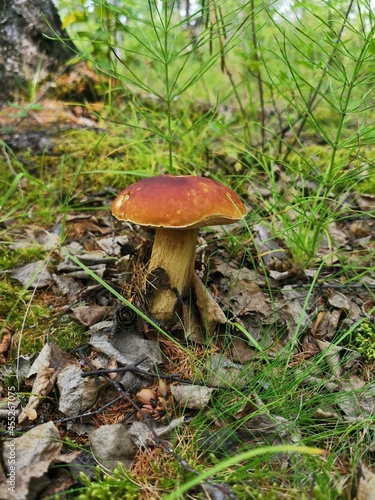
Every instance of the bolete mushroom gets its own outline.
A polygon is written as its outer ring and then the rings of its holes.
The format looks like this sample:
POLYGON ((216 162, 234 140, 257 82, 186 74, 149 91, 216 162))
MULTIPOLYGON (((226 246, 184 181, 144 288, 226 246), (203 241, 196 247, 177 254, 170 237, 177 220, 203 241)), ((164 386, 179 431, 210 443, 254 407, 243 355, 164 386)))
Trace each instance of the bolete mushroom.
POLYGON ((163 175, 139 180, 122 191, 113 202, 112 213, 117 219, 148 227, 157 228, 148 270, 149 275, 162 273, 165 278, 163 283, 153 291, 150 303, 150 311, 153 316, 168 326, 172 326, 178 298, 187 296, 191 287, 195 261, 198 229, 205 226, 230 224, 240 220, 246 212, 244 204, 233 190, 212 179, 194 176, 163 175))

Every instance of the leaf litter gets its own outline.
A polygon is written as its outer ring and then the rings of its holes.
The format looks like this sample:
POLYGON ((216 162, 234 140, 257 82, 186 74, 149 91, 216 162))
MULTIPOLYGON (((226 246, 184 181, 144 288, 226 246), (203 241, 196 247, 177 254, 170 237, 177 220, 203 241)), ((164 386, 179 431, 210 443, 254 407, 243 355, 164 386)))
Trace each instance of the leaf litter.
MULTIPOLYGON (((19 465, 17 499, 35 498, 52 485, 48 473, 54 464, 63 464, 66 490, 80 481, 68 466, 69 462, 92 453, 103 470, 113 470, 118 461, 131 470, 141 450, 160 445, 184 464, 183 460, 169 444, 177 430, 187 426, 193 416, 207 408, 214 412, 214 394, 232 390, 246 391, 265 356, 272 360, 290 342, 299 337, 290 364, 300 378, 301 387, 317 386, 341 395, 332 406, 322 404, 314 410, 316 420, 360 422, 374 417, 375 391, 371 366, 363 371, 364 359, 344 342, 354 325, 367 316, 372 320, 374 303, 371 291, 375 283, 375 276, 365 275, 362 282, 345 282, 335 268, 337 260, 326 241, 322 243, 320 254, 335 271, 323 274, 312 288, 313 269, 298 276, 290 263, 290 255, 261 225, 255 226, 254 239, 246 241, 247 250, 230 259, 219 243, 209 262, 205 261, 206 250, 198 252, 197 272, 194 278, 194 305, 183 304, 183 327, 176 325, 170 333, 198 347, 200 379, 182 359, 185 351, 173 348, 165 349, 166 340, 161 341, 152 318, 148 318, 137 282, 137 275, 143 272, 150 246, 150 235, 147 230, 117 226, 115 232, 109 218, 99 214, 68 215, 67 226, 73 224, 72 237, 62 244, 58 238, 59 222, 49 231, 33 225, 14 238, 13 249, 26 248, 31 244, 40 246, 49 256, 47 260, 39 260, 14 269, 11 276, 24 287, 39 292, 48 290, 53 299, 50 308, 58 315, 67 315, 87 328, 88 342, 73 352, 66 352, 52 343, 47 343, 32 364, 28 374, 17 381, 30 393, 29 399, 22 398, 17 416, 17 449, 33 449, 32 465, 26 460, 19 465), (99 277, 143 312, 145 317, 139 317, 94 279, 93 274, 99 277), (309 369, 303 375, 304 365, 320 354, 324 354, 325 370, 309 369), (68 452, 63 440, 68 435, 84 445, 82 451, 68 452), (223 354, 220 339, 225 331, 230 333, 233 342, 223 354), (53 422, 43 423, 46 400, 52 409, 53 422), (138 396, 142 390, 150 390, 156 396, 145 403, 138 396), (246 256, 251 254, 260 265, 256 269, 246 256), (74 255, 84 266, 79 266, 66 255, 74 255), (180 359, 168 359, 169 352, 176 352, 180 359), (206 349, 212 338, 218 346, 206 349), (156 385, 165 380, 164 393, 156 385), (176 372, 176 367, 185 367, 186 371, 176 372), (89 246, 86 237, 87 233, 91 234, 89 246), (342 335, 343 342, 335 342, 342 335)), ((249 392, 247 403, 237 410, 234 429, 219 420, 203 432, 199 440, 201 452, 227 455, 237 453, 241 446, 301 442, 301 433, 297 423, 273 412, 256 392, 249 392)), ((338 242, 337 248, 350 253, 368 245, 374 240, 375 229, 373 221, 365 224, 330 225, 330 236, 338 242)), ((0 350, 3 376, 10 376, 7 362, 12 345, 12 330, 7 328, 2 331, 0 350)), ((358 489, 360 497, 373 480, 373 473, 364 466, 358 489)), ((213 249, 212 242, 205 242, 205 248, 213 249)), ((8 471, 3 469, 4 487, 8 471)), ((234 498, 229 489, 226 497, 234 498)))

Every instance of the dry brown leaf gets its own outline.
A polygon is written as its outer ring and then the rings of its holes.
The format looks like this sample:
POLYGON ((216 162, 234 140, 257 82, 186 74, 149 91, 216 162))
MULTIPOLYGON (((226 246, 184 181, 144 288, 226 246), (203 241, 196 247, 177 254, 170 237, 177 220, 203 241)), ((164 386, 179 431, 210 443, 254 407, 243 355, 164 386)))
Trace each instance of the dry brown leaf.
MULTIPOLYGON (((204 344, 204 339, 202 334, 203 330, 199 316, 198 312, 188 304, 183 303, 182 308, 182 320, 185 338, 189 339, 196 343, 200 344, 204 344)), ((180 324, 176 326, 180 329, 180 324)))
POLYGON ((27 419, 34 420, 37 416, 36 410, 43 400, 43 397, 47 396, 53 387, 59 373, 73 358, 55 345, 46 344, 31 367, 27 376, 26 382, 32 385, 31 395, 25 407, 18 417, 18 422, 21 423, 27 419))
POLYGON ((356 200, 361 210, 368 212, 375 210, 375 195, 371 194, 362 194, 358 196, 357 196, 356 200))
POLYGON ((193 275, 193 286, 196 298, 196 302, 201 318, 206 330, 209 334, 213 334, 218 324, 226 324, 227 319, 224 313, 210 292, 195 272, 193 275))
POLYGON ((134 444, 125 425, 118 423, 120 424, 107 425, 103 425, 97 429, 89 433, 89 439, 92 450, 98 463, 102 466, 113 471, 116 466, 117 468, 119 461, 127 468, 131 468, 130 467, 138 449, 134 444))
POLYGON ((50 466, 56 463, 68 463, 75 458, 80 451, 67 454, 61 454, 63 443, 59 431, 51 421, 35 427, 16 439, 10 441, 4 448, 3 454, 4 462, 7 467, 7 473, 15 472, 15 486, 13 490, 9 489, 10 483, 0 484, 0 500, 27 500, 38 497, 38 493, 50 483, 47 473, 50 466), (17 459, 15 470, 11 472, 12 460, 12 450, 16 449, 17 459))
POLYGON ((170 390, 174 399, 181 407, 185 407, 191 409, 201 409, 205 407, 210 401, 213 390, 214 389, 202 386, 186 385, 171 385, 170 390))
POLYGON ((91 408, 97 399, 99 391, 106 383, 105 379, 100 378, 99 381, 89 378, 82 378, 82 370, 80 366, 76 364, 71 364, 63 369, 58 375, 57 382, 60 394, 59 403, 59 411, 70 417, 74 417, 77 416, 91 408))
POLYGON ((35 288, 39 289, 44 288, 53 284, 53 279, 50 273, 47 268, 47 263, 43 260, 38 260, 40 261, 33 262, 17 268, 13 272, 12 277, 20 282, 24 287, 31 288, 35 288))
POLYGON ((361 466, 361 477, 360 477, 357 491, 356 500, 375 500, 375 473, 368 468, 363 464, 361 466))
POLYGON ((234 362, 243 364, 249 361, 254 356, 256 351, 251 347, 250 347, 248 342, 238 337, 234 337, 232 342, 231 351, 232 358, 234 362))
POLYGON ((89 306, 83 306, 77 307, 72 309, 74 317, 81 323, 86 326, 91 326, 104 320, 109 319, 113 317, 115 312, 115 306, 105 306, 91 305, 89 306))
POLYGON ((18 421, 20 424, 27 419, 31 420, 35 420, 37 417, 36 409, 40 404, 45 396, 50 392, 57 378, 57 372, 55 369, 41 366, 38 372, 32 387, 32 393, 25 407, 18 417, 18 421))
POLYGON ((311 333, 314 337, 323 338, 329 341, 333 337, 337 330, 340 320, 341 314, 341 310, 333 310, 332 312, 326 311, 321 311, 319 312, 311 329, 311 333))
POLYGON ((329 342, 316 339, 317 344, 322 353, 326 353, 325 360, 331 371, 334 376, 338 379, 342 376, 342 368, 341 357, 340 353, 342 348, 333 344, 329 342))
POLYGON ((11 333, 9 329, 5 327, 0 332, 0 365, 2 365, 6 363, 8 359, 9 358, 11 345, 12 337, 11 333))

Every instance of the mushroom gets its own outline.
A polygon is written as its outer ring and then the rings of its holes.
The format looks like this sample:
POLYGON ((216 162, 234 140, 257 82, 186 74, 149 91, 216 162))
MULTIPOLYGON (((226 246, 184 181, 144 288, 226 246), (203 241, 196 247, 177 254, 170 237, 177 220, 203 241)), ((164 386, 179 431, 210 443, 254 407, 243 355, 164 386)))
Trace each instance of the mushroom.
POLYGON ((154 317, 168 326, 172 326, 179 298, 188 296, 192 283, 195 260, 198 229, 205 226, 229 224, 239 220, 246 214, 245 206, 235 192, 217 181, 208 178, 193 176, 164 175, 155 177, 143 178, 126 188, 117 196, 112 205, 112 213, 117 219, 148 227, 157 228, 148 270, 149 275, 162 277, 151 295, 150 312, 154 317))

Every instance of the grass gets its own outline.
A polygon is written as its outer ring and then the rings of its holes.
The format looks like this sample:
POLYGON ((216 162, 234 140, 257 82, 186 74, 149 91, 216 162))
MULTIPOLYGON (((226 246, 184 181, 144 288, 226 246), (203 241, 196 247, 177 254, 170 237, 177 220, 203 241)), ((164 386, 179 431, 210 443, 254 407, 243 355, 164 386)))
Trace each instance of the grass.
MULTIPOLYGON (((208 175, 231 185, 247 202, 250 209, 242 232, 218 237, 204 250, 208 261, 217 254, 251 269, 260 267, 252 230, 260 221, 289 248, 295 269, 313 274, 297 291, 303 297, 297 317, 292 317, 289 329, 280 322, 280 290, 266 274, 263 289, 272 310, 272 320, 260 317, 260 340, 237 318, 204 346, 181 345, 145 316, 161 337, 161 345, 169 355, 170 370, 199 381, 227 377, 206 364, 214 352, 230 358, 233 338, 239 338, 254 351, 228 389, 215 391, 211 405, 195 413, 188 427, 176 434, 174 445, 177 453, 199 472, 195 476, 159 447, 139 455, 133 472, 97 473, 93 482, 82 478, 81 500, 96 498, 138 498, 143 488, 153 498, 204 498, 196 486, 210 479, 233 488, 239 499, 312 498, 322 500, 349 497, 357 482, 357 467, 362 461, 373 467, 372 441, 373 413, 362 408, 366 393, 373 394, 374 327, 374 290, 367 284, 367 302, 358 321, 343 321, 326 348, 308 353, 301 345, 317 325, 320 311, 333 311, 325 283, 357 287, 375 272, 373 241, 364 251, 351 254, 332 240, 330 226, 356 219, 373 218, 375 212, 358 209, 347 201, 374 187, 375 173, 372 159, 375 139, 371 131, 374 122, 373 13, 364 1, 357 4, 357 11, 342 11, 336 3, 324 3, 324 14, 316 4, 304 5, 303 13, 293 10, 276 15, 272 6, 260 12, 253 2, 210 1, 211 9, 192 13, 187 19, 178 12, 174 2, 149 2, 142 5, 115 6, 106 2, 96 2, 95 36, 75 40, 85 59, 106 74, 108 87, 96 130, 66 130, 55 140, 54 152, 14 151, 2 143, 0 193, 1 287, 1 315, 5 325, 15 329, 22 354, 38 353, 49 333, 67 351, 86 341, 86 331, 67 315, 51 316, 49 293, 24 290, 9 277, 12 268, 39 259, 52 258, 52 268, 62 257, 60 248, 51 254, 41 248, 11 249, 15 239, 31 224, 51 229, 61 220, 60 245, 69 240, 66 220, 68 213, 99 212, 89 195, 106 192, 100 211, 108 212, 114 193, 140 177, 167 173, 208 175), (222 448, 201 444, 207 430, 218 433, 222 448), (263 424, 277 428, 274 433, 251 434, 263 424), (229 453, 230 439, 244 441, 248 443, 229 453), (341 418, 349 405, 356 416, 341 418), (273 341, 270 347, 263 339, 268 336, 273 341), (320 285, 323 293, 317 298, 316 291, 320 285), (337 358, 338 347, 346 352, 337 358)), ((91 277, 121 301, 125 298, 86 267, 91 277)), ((70 17, 72 37, 78 38, 79 15, 70 17)), ((32 105, 28 105, 22 118, 27 121, 32 105)), ((142 316, 131 302, 125 303, 142 316)))

